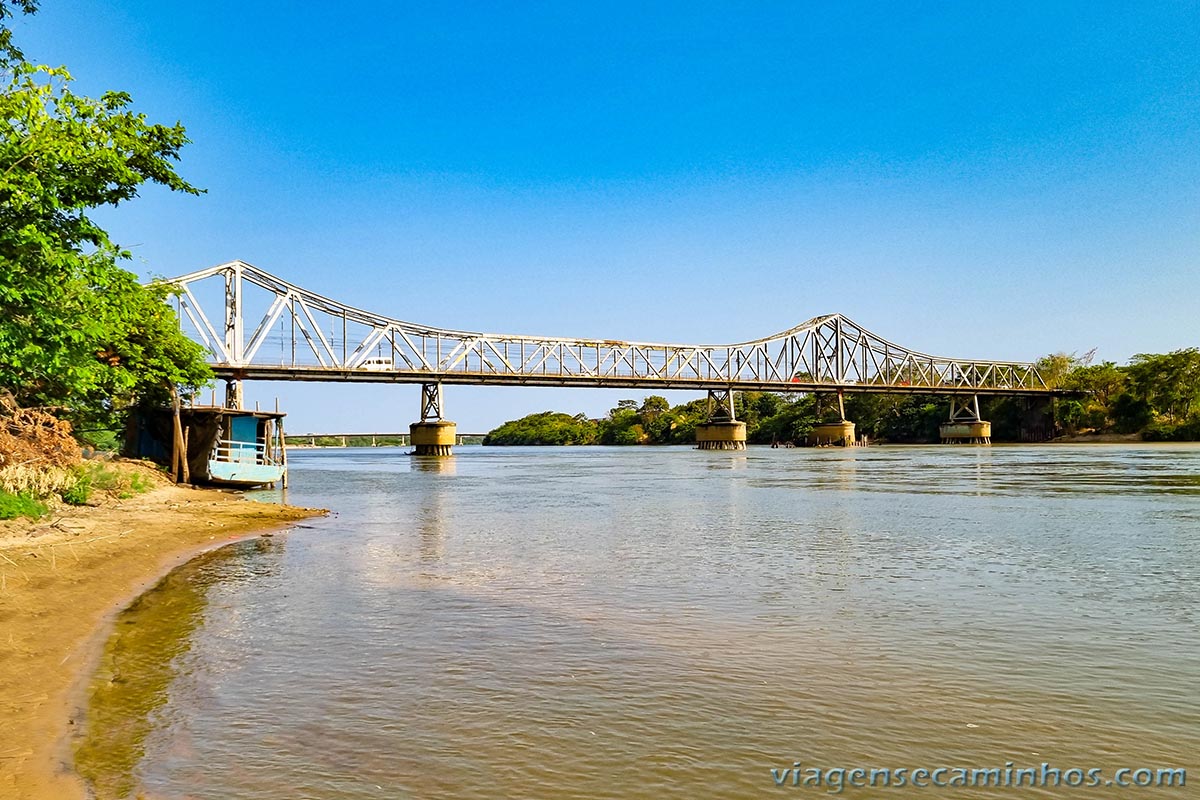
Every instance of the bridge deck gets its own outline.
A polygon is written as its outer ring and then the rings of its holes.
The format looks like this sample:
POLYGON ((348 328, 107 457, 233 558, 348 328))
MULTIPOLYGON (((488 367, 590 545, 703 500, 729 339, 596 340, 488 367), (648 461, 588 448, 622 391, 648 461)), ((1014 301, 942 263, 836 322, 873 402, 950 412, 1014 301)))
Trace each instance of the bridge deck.
POLYGON ((245 366, 239 367, 223 364, 212 365, 215 376, 228 380, 261 380, 284 381, 416 384, 435 383, 467 385, 496 385, 665 390, 687 390, 732 389, 736 391, 765 391, 783 393, 838 392, 848 393, 962 395, 966 394, 1016 396, 1068 395, 1073 393, 1063 390, 998 386, 885 384, 836 383, 824 382, 693 379, 623 376, 595 377, 545 374, 511 375, 461 372, 441 373, 405 371, 349 370, 333 367, 245 366))

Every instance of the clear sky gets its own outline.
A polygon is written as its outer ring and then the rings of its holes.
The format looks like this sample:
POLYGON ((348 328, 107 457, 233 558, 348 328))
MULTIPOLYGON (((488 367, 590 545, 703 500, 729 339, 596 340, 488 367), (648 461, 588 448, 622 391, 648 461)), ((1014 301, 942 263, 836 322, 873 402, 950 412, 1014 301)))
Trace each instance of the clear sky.
MULTIPOLYGON (((41 13, 15 22, 16 38, 32 60, 69 66, 84 94, 124 89, 153 121, 185 123, 191 137, 179 171, 208 193, 197 199, 156 190, 99 217, 134 255, 136 271, 170 276, 238 258, 325 295, 401 319, 460 329, 678 342, 726 342, 758 337, 835 310, 895 342, 946 356, 1031 360, 1052 351, 1097 351, 1102 360, 1200 345, 1200 4, 1195 2, 1087 3, 417 3, 175 2, 139 0, 43 0, 41 13)), ((294 431, 403 430, 419 413, 416 387, 273 384, 247 387, 250 399, 280 397, 294 431)), ((465 431, 487 430, 505 419, 547 409, 598 415, 635 391, 448 387, 447 414, 465 431)))

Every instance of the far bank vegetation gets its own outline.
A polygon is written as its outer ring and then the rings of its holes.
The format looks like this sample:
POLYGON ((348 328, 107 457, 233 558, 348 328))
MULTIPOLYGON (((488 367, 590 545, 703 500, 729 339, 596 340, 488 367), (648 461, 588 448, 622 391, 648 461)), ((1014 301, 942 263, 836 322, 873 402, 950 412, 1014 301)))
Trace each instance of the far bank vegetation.
MULTIPOLYGON (((1034 441, 1091 433, 1138 434, 1147 441, 1200 441, 1200 349, 1190 348, 1163 354, 1139 354, 1122 367, 1110 362, 1092 364, 1090 354, 1082 357, 1059 353, 1039 360, 1039 370, 1052 387, 1078 391, 1079 396, 1031 403, 1023 398, 980 398, 982 416, 992 422, 993 441, 1034 441)), ((484 445, 585 445, 694 444, 696 426, 706 420, 709 412, 705 397, 673 406, 662 396, 652 395, 641 400, 622 400, 600 420, 548 410, 504 423, 486 435, 484 445)), ((876 441, 899 443, 937 442, 939 425, 949 417, 949 398, 922 394, 847 394, 845 399, 846 417, 856 423, 857 433, 876 441)), ((816 424, 837 419, 833 396, 744 392, 735 395, 736 418, 746 423, 748 442, 760 444, 802 442, 816 424)))

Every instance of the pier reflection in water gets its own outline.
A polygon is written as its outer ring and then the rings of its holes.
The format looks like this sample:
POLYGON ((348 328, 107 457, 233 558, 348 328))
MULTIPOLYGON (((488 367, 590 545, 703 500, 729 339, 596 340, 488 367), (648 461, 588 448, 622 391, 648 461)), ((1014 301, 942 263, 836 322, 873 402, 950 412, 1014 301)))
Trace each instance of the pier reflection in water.
MULTIPOLYGON (((754 797, 775 791, 771 768, 964 766, 1189 767, 1200 747, 1200 618, 1200 447, 1038 447, 709 451, 669 448, 462 449, 452 460, 412 459, 393 449, 308 451, 294 455, 289 500, 337 512, 266 546, 237 548, 191 564, 130 612, 132 622, 173 601, 191 607, 177 625, 142 641, 117 632, 124 659, 144 662, 151 702, 110 697, 79 754, 86 773, 109 787, 137 786, 149 797, 229 798, 676 797, 754 797)), ((888 797, 922 797, 934 789, 890 788, 888 797)), ((1029 797, 1060 797, 1066 789, 1020 789, 1029 797)), ((1138 796, 1181 797, 1180 789, 1138 790, 1138 796)), ((876 797, 881 790, 845 788, 844 797, 876 797)), ((973 790, 972 797, 1010 796, 1011 790, 973 790)))

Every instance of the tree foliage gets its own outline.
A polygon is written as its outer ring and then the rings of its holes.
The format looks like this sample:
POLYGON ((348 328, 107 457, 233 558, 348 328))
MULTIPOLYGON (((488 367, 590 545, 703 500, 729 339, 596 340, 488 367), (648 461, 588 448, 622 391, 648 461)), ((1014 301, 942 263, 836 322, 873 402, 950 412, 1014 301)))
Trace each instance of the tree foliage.
MULTIPOLYGON (((707 398, 696 399, 673 407, 663 397, 651 395, 640 403, 631 399, 622 400, 601 419, 588 420, 585 416, 543 412, 505 423, 488 434, 483 443, 489 445, 532 445, 577 444, 631 445, 694 444, 696 426, 709 418, 710 410, 707 398)), ((946 419, 947 400, 919 395, 851 396, 846 403, 849 416, 859 422, 859 430, 879 439, 904 442, 937 441, 939 423, 946 419)), ((787 395, 753 391, 734 394, 735 416, 746 424, 749 443, 802 443, 827 413, 829 402, 820 403, 813 394, 787 395)))
POLYGON ((1058 352, 1043 357, 1035 363, 1036 369, 1049 388, 1063 388, 1068 376, 1073 370, 1082 365, 1082 361, 1073 353, 1058 352))
POLYGON ((599 436, 597 424, 582 414, 573 416, 567 414, 547 411, 507 422, 487 434, 483 440, 483 445, 577 445, 597 443, 599 436))
POLYGON ((1127 370, 1131 394, 1145 401, 1157 414, 1167 417, 1171 423, 1183 422, 1200 410, 1200 348, 1187 348, 1160 355, 1138 354, 1133 357, 1127 370))
POLYGON ((1120 366, 1107 362, 1096 365, 1076 365, 1061 375, 1060 386, 1083 393, 1078 397, 1058 401, 1055 406, 1055 421, 1066 434, 1086 430, 1128 433, 1143 432, 1147 438, 1166 439, 1195 439, 1200 437, 1200 348, 1187 348, 1164 354, 1140 354, 1133 356, 1128 365, 1120 366))
MULTIPOLYGON (((130 199, 148 182, 195 195, 199 191, 176 173, 174 163, 187 140, 183 126, 154 124, 132 109, 130 95, 109 91, 96 100, 73 93, 66 68, 31 65, 13 43, 6 27, 0 41, 0 73, 5 84, 0 100, 0 331, 0 387, 9 390, 22 403, 65 407, 72 418, 94 420, 141 400, 156 399, 169 382, 193 388, 210 380, 201 349, 180 333, 162 287, 141 287, 135 275, 119 266, 128 256, 88 214, 97 207, 118 205, 130 199)), ((12 15, 9 4, 0 1, 0 21, 12 15)), ((16 4, 26 14, 36 10, 35 1, 16 4)))
MULTIPOLYGON (((0 0, 0 68, 5 68, 12 63, 23 61, 24 57, 22 52, 12 41, 11 31, 3 22, 14 15, 8 0, 0 0)), ((38 0, 16 0, 11 4, 16 6, 18 10, 26 14, 34 14, 37 10, 38 0)))

